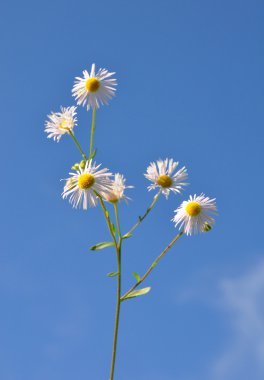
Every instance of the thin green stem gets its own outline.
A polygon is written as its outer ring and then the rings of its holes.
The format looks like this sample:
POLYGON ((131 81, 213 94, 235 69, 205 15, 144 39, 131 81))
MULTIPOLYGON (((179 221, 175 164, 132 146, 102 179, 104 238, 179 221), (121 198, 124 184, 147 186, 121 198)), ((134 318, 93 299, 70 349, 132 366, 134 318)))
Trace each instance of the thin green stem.
POLYGON ((116 203, 114 205, 116 219, 116 223, 118 231, 118 237, 119 237, 117 246, 116 248, 118 273, 117 284, 117 291, 116 312, 115 319, 114 336, 113 341, 112 356, 110 374, 110 380, 114 380, 114 374, 116 357, 117 345, 118 336, 119 324, 120 317, 121 297, 121 274, 122 276, 121 267, 121 252, 122 238, 119 219, 118 211, 118 207, 116 203))
POLYGON ((142 277, 137 283, 133 286, 121 297, 121 301, 123 301, 126 297, 127 296, 141 284, 148 276, 157 264, 166 253, 174 244, 183 234, 185 232, 182 230, 161 253, 154 261, 142 277))
POLYGON ((109 231, 113 239, 116 248, 117 250, 118 245, 115 234, 113 229, 113 225, 110 219, 109 213, 102 198, 99 193, 98 194, 95 190, 94 193, 98 196, 99 200, 100 203, 106 220, 109 231))
POLYGON ((96 108, 94 108, 92 114, 92 122, 90 138, 90 145, 89 160, 94 157, 94 150, 93 146, 94 142, 95 123, 96 119, 96 108))
POLYGON ((141 223, 147 216, 149 213, 153 208, 159 197, 161 193, 161 189, 154 197, 154 198, 151 204, 148 208, 143 216, 138 218, 140 219, 138 221, 126 234, 126 235, 131 234, 141 223))
POLYGON ((121 250, 122 240, 120 226, 117 206, 115 205, 116 222, 118 230, 118 242, 112 227, 113 225, 110 219, 108 211, 102 198, 98 192, 94 191, 98 197, 105 217, 109 230, 114 242, 116 250, 117 262, 117 291, 116 310, 115 321, 114 334, 111 365, 110 376, 110 380, 114 380, 114 374, 116 357, 117 343, 119 324, 120 315, 121 295, 121 250))
POLYGON ((85 154, 78 141, 71 130, 69 128, 69 133, 78 149, 80 152, 84 160, 87 160, 87 156, 85 154))
POLYGON ((118 207, 117 203, 114 203, 114 208, 115 212, 116 222, 118 230, 118 235, 121 243, 122 236, 121 233, 119 218, 118 207))
POLYGON ((113 341, 112 358, 111 363, 110 376, 109 380, 113 380, 114 378, 115 363, 116 359, 117 342, 119 326, 120 313, 121 299, 120 301, 121 295, 121 255, 119 251, 118 270, 117 291, 116 312, 115 318, 114 337, 113 341))

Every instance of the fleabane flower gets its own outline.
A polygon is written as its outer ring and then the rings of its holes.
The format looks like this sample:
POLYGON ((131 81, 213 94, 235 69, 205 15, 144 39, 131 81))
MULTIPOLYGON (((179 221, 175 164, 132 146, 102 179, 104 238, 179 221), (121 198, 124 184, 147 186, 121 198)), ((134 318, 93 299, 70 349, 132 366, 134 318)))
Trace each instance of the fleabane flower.
POLYGON ((95 64, 92 64, 91 71, 90 73, 86 70, 83 71, 83 78, 77 77, 75 78, 75 82, 72 90, 72 94, 75 98, 78 105, 87 106, 87 110, 97 108, 99 108, 100 104, 103 105, 108 104, 108 102, 114 95, 116 90, 117 82, 115 78, 109 78, 116 73, 112 72, 108 72, 108 70, 100 68, 96 74, 95 71, 95 64))
POLYGON ((124 200, 126 203, 131 199, 124 194, 125 189, 129 188, 133 188, 133 186, 126 186, 125 184, 126 180, 123 175, 122 175, 118 173, 114 175, 114 179, 111 183, 111 187, 112 187, 111 191, 105 194, 104 195, 105 200, 106 200, 112 203, 116 203, 121 200, 124 200))
POLYGON ((153 162, 148 166, 147 171, 144 176, 153 183, 148 188, 149 191, 154 189, 159 188, 167 199, 171 190, 174 193, 180 193, 184 185, 188 184, 184 182, 187 178, 187 170, 184 166, 176 172, 176 169, 180 163, 168 158, 164 160, 158 160, 157 162, 153 162))
POLYGON ((214 220, 211 215, 215 214, 217 210, 216 205, 215 199, 211 199, 207 197, 203 193, 199 196, 195 195, 190 197, 188 201, 184 201, 175 212, 176 213, 172 221, 175 222, 175 227, 179 225, 180 230, 183 226, 184 232, 188 235, 192 235, 193 233, 209 231, 214 223, 214 220))
POLYGON ((58 142, 62 136, 63 135, 73 130, 73 129, 77 124, 77 118, 75 117, 76 113, 76 107, 72 106, 73 107, 61 107, 61 112, 56 112, 58 113, 52 112, 49 116, 48 114, 48 119, 45 124, 45 132, 48 133, 48 138, 52 138, 58 142))
POLYGON ((74 208, 82 207, 83 209, 87 209, 88 206, 92 207, 96 206, 97 202, 97 197, 96 192, 100 195, 106 194, 112 190, 110 178, 113 175, 106 168, 98 170, 101 167, 91 160, 86 162, 86 164, 84 168, 79 167, 76 173, 68 173, 72 176, 70 178, 66 179, 66 183, 62 194, 63 200, 69 196, 69 200, 74 208))

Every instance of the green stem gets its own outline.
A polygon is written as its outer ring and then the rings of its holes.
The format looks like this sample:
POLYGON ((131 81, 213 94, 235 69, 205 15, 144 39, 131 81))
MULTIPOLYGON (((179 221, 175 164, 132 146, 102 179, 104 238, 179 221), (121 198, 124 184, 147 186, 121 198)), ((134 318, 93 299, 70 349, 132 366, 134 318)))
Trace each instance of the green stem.
POLYGON ((119 324, 120 315, 121 295, 121 248, 122 242, 120 226, 117 205, 114 205, 115 209, 116 222, 118 231, 118 243, 112 228, 112 223, 110 219, 108 210, 107 209, 101 196, 95 190, 94 192, 98 197, 105 217, 109 230, 114 242, 116 250, 117 262, 117 273, 118 271, 117 280, 117 293, 116 310, 115 321, 114 334, 111 365, 110 376, 110 380, 113 380, 114 378, 115 363, 116 357, 117 343, 119 324))
POLYGON ((84 159, 87 160, 87 157, 81 147, 78 141, 71 130, 69 128, 69 133, 72 138, 74 142, 81 154, 84 159))
POLYGON ((99 200, 100 203, 106 220, 109 231, 113 239, 116 249, 117 249, 118 244, 116 238, 114 231, 113 233, 112 223, 110 219, 108 210, 107 210, 104 202, 101 196, 95 190, 94 193, 98 196, 99 200))
POLYGON ((166 253, 174 244, 183 234, 185 232, 182 230, 161 253, 154 261, 142 277, 137 283, 133 286, 121 297, 121 301, 123 301, 126 297, 127 296, 141 284, 148 276, 157 264, 166 253))
POLYGON ((119 257, 118 262, 118 270, 117 291, 116 312, 115 319, 114 336, 113 343, 112 356, 111 365, 110 376, 109 380, 113 380, 114 378, 115 362, 116 358, 117 342, 119 326, 120 313, 121 299, 121 252, 119 252, 118 257, 119 257))
POLYGON ((108 379, 113 380, 114 378, 114 374, 116 357, 117 345, 118 334, 119 326, 120 313, 121 299, 121 252, 122 238, 119 219, 118 211, 118 207, 116 203, 114 205, 116 220, 116 222, 118 230, 118 238, 119 236, 118 243, 116 248, 117 260, 118 271, 117 280, 117 291, 116 312, 115 319, 114 336, 113 340, 112 357, 111 363, 110 378, 108 379))
POLYGON ((96 108, 94 108, 92 114, 92 122, 90 138, 90 144, 89 161, 92 157, 93 159, 94 148, 93 150, 94 138, 95 127, 96 113, 96 108))
POLYGON ((154 197, 154 198, 151 204, 148 208, 143 216, 138 218, 140 219, 138 221, 125 235, 131 234, 140 224, 147 216, 154 206, 158 199, 161 193, 161 189, 154 197))
POLYGON ((117 203, 114 203, 114 208, 115 212, 116 222, 118 230, 118 235, 121 243, 122 236, 121 233, 119 218, 118 207, 117 203))

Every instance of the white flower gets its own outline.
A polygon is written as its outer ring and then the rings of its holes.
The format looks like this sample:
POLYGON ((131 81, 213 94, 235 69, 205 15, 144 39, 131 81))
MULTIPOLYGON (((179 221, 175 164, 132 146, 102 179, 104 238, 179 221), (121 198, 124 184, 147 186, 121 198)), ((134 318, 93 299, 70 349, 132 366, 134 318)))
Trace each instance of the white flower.
POLYGON ((188 184, 184 182, 187 178, 187 168, 183 167, 175 173, 174 173, 179 163, 172 160, 174 159, 167 159, 163 160, 159 160, 155 163, 156 162, 151 162, 144 177, 154 183, 148 187, 149 191, 154 189, 158 187, 165 196, 167 199, 171 190, 173 193, 178 193, 182 190, 182 186, 187 185, 188 184))
POLYGON ((215 214, 217 210, 216 206, 215 199, 211 199, 202 194, 198 196, 190 196, 189 200, 182 203, 179 208, 175 210, 175 215, 172 221, 175 222, 175 227, 180 224, 179 228, 184 228, 184 232, 188 235, 192 235, 194 233, 208 231, 214 223, 214 219, 209 214, 215 214))
POLYGON ((125 189, 129 188, 133 188, 133 186, 126 186, 125 184, 126 180, 122 174, 116 173, 113 181, 111 181, 112 190, 104 195, 104 198, 108 201, 112 203, 115 203, 122 199, 126 201, 126 202, 131 199, 124 194, 125 189))
POLYGON ((117 83, 116 79, 109 79, 112 75, 116 74, 114 72, 110 73, 105 69, 101 69, 95 74, 95 64, 92 64, 90 75, 87 70, 83 70, 83 78, 77 77, 76 78, 72 91, 72 93, 76 100, 78 105, 83 105, 84 107, 87 102, 87 110, 96 108, 99 108, 100 104, 108 104, 108 100, 110 100, 114 95, 116 90, 115 87, 117 83))
POLYGON ((54 113, 53 111, 50 115, 49 114, 45 126, 45 132, 48 133, 48 138, 52 138, 58 142, 59 142, 61 136, 70 131, 72 131, 75 125, 77 125, 77 118, 75 117, 76 113, 76 107, 72 106, 73 107, 61 107, 61 112, 54 113))
POLYGON ((69 196, 70 196, 69 200, 74 208, 83 207, 83 209, 87 209, 87 206, 94 207, 97 203, 97 195, 94 193, 96 192, 100 195, 107 193, 112 190, 111 183, 109 178, 113 174, 109 172, 107 168, 98 170, 101 165, 97 165, 90 160, 86 162, 85 168, 78 167, 77 173, 68 173, 72 176, 65 181, 67 181, 62 194, 63 200, 69 196))

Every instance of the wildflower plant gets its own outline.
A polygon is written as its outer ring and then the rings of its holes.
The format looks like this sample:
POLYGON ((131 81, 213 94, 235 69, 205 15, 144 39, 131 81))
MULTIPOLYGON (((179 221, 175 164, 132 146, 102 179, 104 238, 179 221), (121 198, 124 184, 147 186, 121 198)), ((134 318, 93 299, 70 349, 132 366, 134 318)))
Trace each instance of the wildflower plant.
POLYGON ((100 205, 110 235, 111 241, 102 242, 92 246, 91 251, 99 250, 109 247, 114 248, 116 253, 117 268, 115 272, 107 273, 111 277, 117 277, 117 286, 116 309, 112 354, 109 380, 113 380, 115 368, 119 327, 120 310, 123 302, 146 294, 151 290, 150 286, 145 287, 141 286, 145 281, 163 256, 167 253, 182 235, 192 235, 199 232, 207 232, 211 230, 214 223, 213 215, 217 212, 215 199, 210 199, 203 194, 190 196, 188 200, 179 205, 172 220, 180 230, 167 246, 150 265, 142 276, 134 272, 135 282, 131 288, 125 291, 121 288, 122 272, 121 260, 123 247, 125 240, 132 237, 134 232, 152 210, 161 195, 168 199, 169 195, 174 196, 182 192, 187 184, 187 170, 185 166, 180 167, 178 162, 168 158, 150 163, 144 175, 151 183, 147 189, 157 191, 146 211, 126 233, 122 232, 119 216, 119 208, 121 204, 127 203, 130 199, 125 193, 127 189, 134 188, 130 185, 126 186, 126 180, 123 175, 119 173, 113 174, 106 168, 95 162, 96 151, 94 147, 94 140, 96 113, 100 105, 105 105, 115 94, 117 83, 116 79, 112 78, 114 74, 105 69, 99 69, 96 73, 95 64, 93 64, 90 73, 86 70, 83 71, 83 77, 77 77, 72 90, 72 94, 75 98, 78 106, 86 106, 88 112, 92 109, 90 140, 90 148, 88 153, 84 152, 74 133, 77 122, 76 112, 77 106, 61 107, 60 112, 49 114, 45 126, 45 132, 58 143, 64 135, 69 135, 80 152, 82 160, 72 166, 69 177, 64 180, 64 187, 62 193, 62 198, 67 199, 74 208, 86 209, 100 205), (114 221, 109 210, 111 206, 114 210, 114 221))

